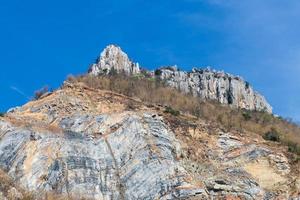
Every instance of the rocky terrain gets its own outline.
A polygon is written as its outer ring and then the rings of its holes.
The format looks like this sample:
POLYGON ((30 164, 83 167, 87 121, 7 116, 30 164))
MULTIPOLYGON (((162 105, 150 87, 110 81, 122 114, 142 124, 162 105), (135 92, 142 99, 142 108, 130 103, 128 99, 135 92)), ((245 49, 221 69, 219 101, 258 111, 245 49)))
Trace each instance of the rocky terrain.
POLYGON ((64 88, 38 101, 29 103, 7 114, 6 118, 0 121, 0 167, 16 182, 29 191, 39 195, 35 198, 40 198, 48 192, 52 192, 76 199, 82 198, 93 199, 170 199, 194 196, 204 197, 208 194, 203 185, 191 181, 191 177, 181 165, 177 159, 180 155, 180 144, 164 121, 162 117, 152 110, 128 111, 125 108, 126 103, 131 100, 119 95, 101 91, 92 91, 81 86, 66 85, 64 88))
MULTIPOLYGON (((175 88, 185 93, 189 93, 204 100, 215 100, 220 103, 229 105, 235 108, 244 108, 249 110, 266 111, 272 114, 272 108, 262 95, 253 89, 249 82, 245 81, 240 77, 229 74, 224 72, 213 70, 209 68, 195 68, 190 72, 182 71, 178 70, 177 66, 172 66, 168 67, 162 67, 152 72, 144 70, 144 73, 166 82, 167 85, 175 88)), ((128 56, 122 51, 120 47, 113 45, 108 45, 103 51, 97 60, 98 61, 89 68, 89 73, 95 75, 109 74, 113 68, 117 72, 124 72, 128 75, 135 75, 141 73, 139 65, 129 60, 128 56)))
MULTIPOLYGON (((147 199, 188 199, 192 200, 205 199, 259 199, 263 200, 292 199, 300 199, 300 162, 291 159, 291 155, 286 147, 277 142, 266 141, 259 133, 227 129, 210 121, 185 113, 166 112, 169 107, 151 103, 110 91, 93 88, 82 82, 65 81, 62 87, 53 92, 44 93, 37 99, 22 106, 11 109, 0 120, 0 200, 19 199, 116 199, 132 200, 147 199)), ((134 64, 117 48, 111 46, 103 52, 98 64, 93 65, 90 71, 93 77, 98 74, 97 70, 102 70, 103 74, 109 74, 111 70, 122 72, 122 66, 131 66, 124 71, 128 75, 138 74, 139 66, 134 64), (111 57, 111 51, 117 58, 111 57)), ((157 75, 173 84, 171 77, 183 76, 193 77, 197 74, 211 74, 211 71, 193 70, 190 74, 173 69, 166 69, 157 75)), ((220 79, 235 78, 230 75, 222 74, 220 79)), ((258 109, 258 107, 249 107, 249 109, 258 109)), ((215 73, 206 76, 215 76, 215 73)), ((253 95, 257 94, 251 89, 253 95)))
MULTIPOLYGON (((60 194, 66 198, 107 199, 286 199, 299 196, 300 181, 299 173, 285 155, 285 150, 277 145, 266 143, 259 135, 251 134, 247 135, 236 132, 225 132, 210 125, 204 121, 185 115, 178 117, 165 113, 163 107, 145 104, 138 100, 107 91, 94 90, 82 84, 71 84, 65 83, 64 87, 51 94, 47 94, 37 101, 30 102, 22 107, 14 109, 0 120, 0 167, 20 188, 35 195, 35 199, 39 199, 48 194, 60 194), (181 121, 188 122, 181 125, 181 121)), ((7 191, 0 192, 3 198, 7 191)), ((22 193, 14 192, 21 197, 22 193)))

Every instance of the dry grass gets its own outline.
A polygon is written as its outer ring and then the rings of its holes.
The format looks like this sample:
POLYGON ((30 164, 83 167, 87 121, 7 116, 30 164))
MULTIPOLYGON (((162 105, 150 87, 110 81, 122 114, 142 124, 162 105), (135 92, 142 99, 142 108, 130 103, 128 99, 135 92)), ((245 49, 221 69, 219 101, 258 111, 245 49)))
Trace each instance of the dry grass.
POLYGON ((6 117, 6 120, 10 122, 13 126, 17 127, 24 128, 39 132, 48 132, 60 134, 63 133, 63 129, 56 124, 55 123, 49 124, 48 123, 28 115, 25 115, 20 118, 15 118, 10 116, 6 117))
POLYGON ((22 195, 22 198, 19 200, 32 200, 34 199, 32 194, 28 192, 27 192, 23 189, 15 185, 13 181, 5 172, 0 169, 0 191, 3 192, 4 196, 9 200, 13 200, 17 199, 9 192, 13 189, 11 188, 15 188, 16 191, 22 195))
POLYGON ((168 87, 162 82, 156 79, 140 77, 128 77, 123 75, 103 76, 98 76, 98 77, 87 75, 75 77, 70 75, 67 82, 76 83, 80 82, 91 88, 106 90, 108 90, 126 95, 130 97, 135 97, 140 99, 146 103, 161 105, 166 107, 169 111, 172 110, 171 114, 177 111, 190 114, 216 124, 225 131, 236 130, 245 133, 251 132, 263 135, 272 129, 276 129, 280 135, 280 142, 285 145, 290 147, 293 153, 300 155, 299 146, 300 148, 300 127, 289 121, 279 117, 274 116, 265 112, 249 111, 241 109, 235 109, 220 104, 216 102, 208 101, 202 101, 197 98, 190 95, 186 95, 175 89, 168 87))

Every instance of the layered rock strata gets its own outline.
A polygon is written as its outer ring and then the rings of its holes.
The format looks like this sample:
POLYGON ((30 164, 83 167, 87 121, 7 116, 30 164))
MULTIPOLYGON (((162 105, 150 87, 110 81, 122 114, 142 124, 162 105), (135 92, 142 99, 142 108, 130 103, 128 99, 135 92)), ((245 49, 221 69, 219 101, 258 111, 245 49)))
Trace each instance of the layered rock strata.
POLYGON ((193 68, 191 72, 180 71, 175 67, 166 67, 157 70, 156 74, 158 78, 166 82, 166 84, 179 90, 187 94, 191 94, 201 99, 208 100, 214 100, 220 103, 229 105, 236 108, 243 108, 249 110, 264 111, 272 113, 272 107, 268 103, 264 97, 253 89, 251 85, 240 77, 236 76, 226 73, 220 71, 212 70, 209 68, 200 69, 202 68, 193 68))

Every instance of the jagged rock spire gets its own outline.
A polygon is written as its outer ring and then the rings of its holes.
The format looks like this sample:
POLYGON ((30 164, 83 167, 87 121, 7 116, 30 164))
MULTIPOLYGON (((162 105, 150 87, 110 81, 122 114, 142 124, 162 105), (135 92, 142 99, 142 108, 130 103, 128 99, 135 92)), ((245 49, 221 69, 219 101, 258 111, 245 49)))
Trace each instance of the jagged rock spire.
POLYGON ((102 52, 94 65, 93 63, 89 70, 89 73, 95 75, 105 74, 109 74, 112 70, 114 70, 119 73, 123 72, 128 75, 136 74, 140 72, 139 64, 137 63, 132 62, 128 57, 126 53, 122 51, 122 50, 119 46, 113 45, 108 45, 102 52))

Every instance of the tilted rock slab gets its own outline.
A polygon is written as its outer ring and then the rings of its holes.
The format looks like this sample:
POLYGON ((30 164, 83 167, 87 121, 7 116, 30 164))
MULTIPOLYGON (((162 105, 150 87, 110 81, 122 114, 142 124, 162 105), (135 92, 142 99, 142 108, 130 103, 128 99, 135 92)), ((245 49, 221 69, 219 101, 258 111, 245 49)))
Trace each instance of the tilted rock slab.
MULTIPOLYGON (((33 199, 43 199, 48 195, 59 194, 65 199, 140 199, 186 199, 191 200, 202 199, 287 199, 294 194, 293 188, 290 184, 295 179, 300 175, 294 172, 283 150, 272 149, 260 142, 260 135, 253 139, 253 135, 241 135, 237 132, 225 133, 219 129, 214 128, 202 120, 198 121, 199 125, 195 130, 194 121, 186 121, 192 124, 186 129, 173 123, 179 123, 161 109, 146 106, 139 101, 116 93, 89 88, 83 84, 79 83, 75 84, 65 83, 62 88, 38 100, 29 102, 23 106, 13 110, 0 119, 0 176, 3 170, 5 177, 14 180, 9 193, 7 187, 1 188, 4 179, 0 178, 0 198, 8 198, 9 194, 16 196, 18 192, 29 191, 36 195, 33 199), (127 108, 132 103, 136 106, 134 110, 127 108)), ((296 181, 295 188, 299 187, 296 181)))
POLYGON ((0 168, 7 172, 13 179, 28 190, 41 195, 45 192, 50 191, 71 197, 95 199, 175 199, 196 196, 203 198, 207 195, 205 189, 189 182, 190 178, 186 171, 175 161, 180 148, 179 143, 160 117, 152 113, 122 113, 113 115, 105 114, 96 116, 82 115, 67 117, 61 120, 59 124, 64 131, 60 133, 50 132, 37 132, 27 128, 17 128, 4 121, 0 121, 0 168))

